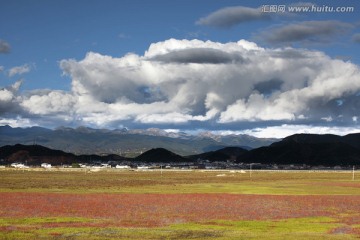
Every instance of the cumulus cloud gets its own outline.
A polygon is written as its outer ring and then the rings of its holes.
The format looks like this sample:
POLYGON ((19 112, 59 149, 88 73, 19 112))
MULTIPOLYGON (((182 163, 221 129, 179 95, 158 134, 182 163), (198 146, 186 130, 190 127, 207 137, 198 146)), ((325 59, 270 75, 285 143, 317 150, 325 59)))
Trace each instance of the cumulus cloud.
POLYGON ((168 53, 166 54, 156 56, 151 59, 152 60, 168 63, 185 63, 212 64, 216 64, 236 62, 244 62, 244 60, 240 54, 236 53, 228 53, 217 49, 205 48, 193 48, 191 49, 185 49, 168 53))
POLYGON ((10 69, 8 73, 9 77, 12 77, 16 75, 21 75, 23 74, 31 71, 31 66, 29 64, 25 64, 23 65, 14 67, 10 69))
POLYGON ((1 66, 0 64, 0 72, 3 72, 4 70, 4 66, 1 66))
POLYGON ((205 17, 199 19, 195 24, 201 25, 205 25, 214 27, 225 28, 231 27, 238 24, 251 21, 268 20, 270 19, 270 15, 261 11, 261 8, 253 8, 241 6, 236 6, 234 7, 229 7, 223 8, 212 13, 205 17))
POLYGON ((352 24, 347 23, 339 21, 328 20, 326 21, 308 21, 293 23, 278 27, 273 27, 269 29, 265 32, 261 34, 262 36, 267 42, 275 44, 281 43, 287 43, 300 42, 305 43, 330 42, 333 38, 338 36, 346 32, 352 28, 352 24))
POLYGON ((19 80, 12 85, 4 88, 0 88, 0 116, 6 115, 10 113, 15 113, 19 110, 18 105, 18 92, 20 87, 22 83, 22 80, 19 80))
POLYGON ((0 101, 3 102, 10 102, 8 101, 12 100, 13 96, 13 94, 10 90, 6 89, 2 89, 1 91, 0 89, 0 101))
POLYGON ((9 53, 10 51, 10 44, 8 43, 4 40, 0 39, 0 54, 3 53, 9 53))
POLYGON ((37 114, 46 115, 55 113, 58 114, 71 114, 71 110, 76 103, 76 97, 71 94, 62 91, 52 90, 46 90, 44 91, 35 91, 26 93, 30 96, 24 96, 22 100, 20 105, 31 114, 37 114))
MULTIPOLYGON (((166 41, 152 44, 143 56, 128 54, 121 58, 115 58, 90 52, 82 61, 62 60, 61 66, 66 74, 73 78, 73 92, 91 108, 90 112, 101 112, 97 114, 88 114, 87 119, 95 122, 105 112, 107 121, 126 120, 132 119, 141 123, 186 123, 192 121, 206 121, 214 119, 220 123, 229 123, 245 121, 295 121, 305 115, 309 118, 316 115, 321 109, 336 108, 327 105, 331 100, 353 94, 360 85, 358 78, 358 67, 350 63, 332 59, 320 52, 292 48, 278 49, 264 49, 251 42, 244 41, 222 44, 221 43, 170 39, 166 41), (252 64, 244 64, 244 61, 234 61, 235 57, 246 59, 252 64)), ((77 104, 84 114, 87 110, 82 104, 77 104)), ((329 110, 325 115, 318 118, 328 117, 329 110)), ((348 109, 350 115, 355 113, 348 109)), ((104 120, 99 121, 104 125, 104 120)))
POLYGON ((108 56, 90 51, 82 60, 66 59, 60 62, 61 70, 72 79, 72 91, 48 90, 37 90, 19 93, 16 86, 1 89, 0 98, 3 103, 2 112, 10 111, 10 103, 22 110, 15 113, 27 118, 51 119, 52 123, 73 123, 79 125, 84 124, 96 127, 153 125, 164 126, 168 128, 189 127, 210 127, 215 125, 219 128, 253 125, 260 126, 270 123, 281 125, 285 123, 294 125, 305 124, 355 124, 359 116, 358 111, 360 104, 360 71, 358 66, 350 62, 331 58, 322 52, 295 48, 263 48, 252 42, 241 40, 237 42, 222 43, 209 41, 169 39, 165 41, 151 44, 148 50, 142 55, 130 53, 120 57, 108 56))

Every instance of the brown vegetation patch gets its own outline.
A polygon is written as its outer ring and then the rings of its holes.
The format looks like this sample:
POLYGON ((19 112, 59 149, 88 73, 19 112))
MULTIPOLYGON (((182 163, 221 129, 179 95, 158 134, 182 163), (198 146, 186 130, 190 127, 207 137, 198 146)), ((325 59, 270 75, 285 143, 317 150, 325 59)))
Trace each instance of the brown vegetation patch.
MULTIPOLYGON (((58 217, 81 217, 101 220, 101 222, 108 221, 110 225, 129 227, 148 227, 169 225, 174 223, 191 222, 206 222, 216 220, 268 220, 320 216, 327 216, 340 218, 340 214, 352 214, 351 217, 340 219, 353 224, 360 224, 360 196, 326 196, 250 195, 222 194, 67 194, 45 193, 0 193, 0 217, 5 218, 58 217)), ((66 223, 45 223, 44 227, 61 226, 67 226, 66 223)), ((69 223, 71 226, 78 224, 82 226, 95 223, 69 223)))

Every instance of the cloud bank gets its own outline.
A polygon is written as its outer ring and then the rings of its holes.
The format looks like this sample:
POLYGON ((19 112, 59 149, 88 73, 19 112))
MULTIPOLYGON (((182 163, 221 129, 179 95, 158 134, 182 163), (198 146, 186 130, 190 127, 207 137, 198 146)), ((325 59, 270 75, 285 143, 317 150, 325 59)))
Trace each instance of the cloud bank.
POLYGON ((15 122, 26 119, 40 125, 88 125, 96 127, 139 126, 146 125, 171 128, 190 128, 245 129, 250 126, 265 127, 270 124, 280 126, 284 124, 324 126, 356 126, 359 118, 360 96, 360 68, 353 63, 331 58, 322 52, 292 48, 263 48, 252 42, 241 40, 237 42, 222 43, 209 41, 169 39, 165 41, 151 44, 148 50, 142 55, 130 53, 120 57, 115 57, 89 52, 82 60, 64 59, 59 63, 64 74, 71 78, 72 86, 70 91, 42 89, 19 93, 20 82, 0 90, 0 113, 3 119, 15 122))
POLYGON ((236 6, 232 7, 228 7, 220 9, 212 13, 205 17, 199 19, 196 23, 198 25, 205 25, 213 27, 224 28, 228 28, 245 22, 256 21, 262 21, 271 19, 271 15, 268 14, 261 11, 261 8, 253 8, 241 6, 236 6))
POLYGON ((327 43, 331 41, 336 37, 347 32, 353 27, 352 24, 347 23, 339 21, 329 20, 325 21, 306 21, 289 24, 283 26, 270 28, 267 32, 262 33, 262 37, 269 43, 278 44, 297 42, 304 43, 327 43))

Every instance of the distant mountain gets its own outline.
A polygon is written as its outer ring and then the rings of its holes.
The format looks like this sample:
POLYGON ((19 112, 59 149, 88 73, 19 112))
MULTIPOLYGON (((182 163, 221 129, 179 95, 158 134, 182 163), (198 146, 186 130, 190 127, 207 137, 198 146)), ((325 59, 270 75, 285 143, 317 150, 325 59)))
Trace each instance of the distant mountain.
POLYGON ((111 130, 105 129, 96 129, 85 127, 72 128, 64 127, 60 127, 54 130, 39 127, 23 128, 13 128, 9 126, 0 126, 0 146, 19 144, 29 145, 38 144, 46 147, 76 154, 91 154, 104 155, 113 154, 131 157, 137 156, 142 152, 146 151, 153 148, 164 148, 181 155, 190 155, 197 154, 209 151, 214 151, 229 146, 245 146, 248 148, 255 148, 261 146, 267 146, 279 139, 261 139, 246 135, 236 135, 222 136, 209 133, 201 133, 198 135, 192 135, 181 132, 167 132, 158 128, 128 130, 127 128, 111 130))
POLYGON ((287 144, 292 142, 295 143, 305 143, 309 144, 326 143, 337 143, 342 142, 342 137, 337 135, 329 134, 322 134, 324 135, 316 134, 295 134, 285 138, 281 141, 280 141, 273 144, 271 145, 276 146, 287 144))
POLYGON ((319 165, 333 166, 338 165, 360 165, 360 149, 356 147, 360 138, 360 134, 344 136, 344 137, 326 134, 327 135, 305 134, 296 134, 285 138, 282 141, 274 143, 267 147, 261 147, 250 151, 238 157, 237 161, 240 162, 252 163, 285 164, 296 164, 319 165))
POLYGON ((174 153, 166 149, 162 148, 155 148, 157 149, 152 149, 146 152, 135 158, 134 159, 135 161, 146 162, 188 162, 192 160, 190 160, 174 153))
POLYGON ((71 153, 67 153, 60 150, 56 150, 52 149, 39 145, 27 145, 17 144, 11 146, 9 145, 0 147, 0 158, 4 161, 3 163, 7 164, 15 162, 19 162, 26 163, 30 165, 38 165, 45 162, 55 165, 68 164, 79 162, 105 161, 105 162, 113 160, 114 161, 128 160, 129 159, 116 155, 99 156, 97 155, 75 155, 71 153))
POLYGON ((287 142, 308 143, 314 144, 315 143, 337 143, 341 142, 347 144, 356 148, 360 149, 360 133, 355 133, 353 134, 349 134, 344 136, 340 136, 331 134, 296 134, 289 136, 285 138, 281 141, 273 143, 273 145, 279 145, 283 144, 287 142))
POLYGON ((5 163, 21 162, 26 163, 30 165, 38 165, 44 162, 58 165, 63 164, 70 164, 77 161, 75 155, 58 150, 54 150, 38 145, 25 145, 18 144, 11 146, 6 146, 0 147, 0 159, 4 159, 5 163))
POLYGON ((215 161, 220 161, 235 160, 239 157, 249 151, 245 149, 240 147, 226 147, 215 151, 213 151, 195 155, 188 156, 189 159, 196 160, 200 159, 204 160, 215 161))

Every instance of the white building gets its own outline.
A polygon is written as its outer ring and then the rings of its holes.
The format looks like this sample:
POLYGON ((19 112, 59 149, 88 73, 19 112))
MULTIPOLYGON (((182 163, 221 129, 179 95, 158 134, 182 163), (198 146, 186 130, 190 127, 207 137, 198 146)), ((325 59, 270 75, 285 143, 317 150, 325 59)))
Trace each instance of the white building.
POLYGON ((51 164, 47 163, 42 163, 41 166, 43 168, 48 169, 52 167, 51 164))
POLYGON ((24 166, 26 165, 22 163, 13 163, 9 166, 16 168, 30 168, 28 166, 24 166))
POLYGON ((149 168, 149 166, 138 166, 137 169, 144 170, 150 169, 149 168))
POLYGON ((130 169, 130 166, 126 165, 116 165, 116 167, 114 168, 119 169, 130 169))
POLYGON ((101 168, 111 168, 111 165, 109 164, 101 164, 101 168))

